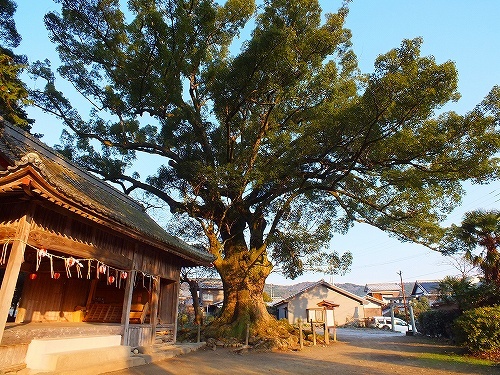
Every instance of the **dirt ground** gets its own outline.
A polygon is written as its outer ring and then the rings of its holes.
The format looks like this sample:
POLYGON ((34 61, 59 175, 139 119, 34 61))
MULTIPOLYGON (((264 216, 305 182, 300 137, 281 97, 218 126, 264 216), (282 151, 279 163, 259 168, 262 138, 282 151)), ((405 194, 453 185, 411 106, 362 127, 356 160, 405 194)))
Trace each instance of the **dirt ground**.
POLYGON ((298 374, 316 375, 329 373, 344 374, 368 374, 372 375, 393 374, 460 375, 469 374, 500 374, 500 366, 486 366, 466 364, 449 360, 440 360, 425 358, 426 353, 451 354, 460 352, 460 350, 445 343, 421 337, 414 337, 396 333, 370 329, 338 329, 337 342, 331 342, 329 346, 318 345, 314 347, 305 347, 300 351, 278 352, 258 352, 252 351, 239 353, 233 348, 206 348, 157 363, 109 373, 115 375, 137 374, 142 375, 176 374, 180 375, 203 374, 239 374, 246 375, 269 374, 277 375, 298 374))

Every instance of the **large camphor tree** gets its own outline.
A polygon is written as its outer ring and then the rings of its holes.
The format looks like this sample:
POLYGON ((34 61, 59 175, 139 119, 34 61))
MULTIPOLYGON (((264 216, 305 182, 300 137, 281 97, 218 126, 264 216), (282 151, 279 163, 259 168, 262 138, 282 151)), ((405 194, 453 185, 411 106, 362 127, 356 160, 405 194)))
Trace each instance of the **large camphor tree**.
POLYGON ((372 74, 361 74, 350 41, 351 32, 343 27, 348 11, 346 4, 324 18, 317 0, 267 0, 258 6, 252 0, 128 0, 126 9, 118 0, 59 0, 62 12, 46 14, 45 23, 61 57, 58 74, 71 82, 93 107, 85 117, 68 97, 56 89, 55 78, 48 62, 32 65, 32 72, 48 81, 45 89, 31 92, 38 106, 60 118, 66 127, 62 149, 66 154, 106 180, 121 185, 126 193, 142 190, 166 203, 177 220, 185 219, 186 226, 195 225, 203 235, 224 286, 225 302, 217 322, 240 333, 248 321, 257 329, 272 321, 262 297, 265 280, 275 266, 292 279, 308 268, 326 268, 331 272, 343 272, 349 267, 351 255, 326 250, 335 231, 344 232, 355 222, 365 222, 403 239, 432 246, 443 234, 438 222, 461 200, 461 180, 484 181, 497 176, 498 166, 494 157, 499 145, 499 88, 494 88, 482 103, 465 115, 435 112, 449 101, 458 99, 457 74, 453 62, 437 63, 433 57, 420 57, 421 39, 404 40, 400 46, 378 57, 372 74), (163 158, 154 174, 145 177, 134 171, 144 153, 163 158))

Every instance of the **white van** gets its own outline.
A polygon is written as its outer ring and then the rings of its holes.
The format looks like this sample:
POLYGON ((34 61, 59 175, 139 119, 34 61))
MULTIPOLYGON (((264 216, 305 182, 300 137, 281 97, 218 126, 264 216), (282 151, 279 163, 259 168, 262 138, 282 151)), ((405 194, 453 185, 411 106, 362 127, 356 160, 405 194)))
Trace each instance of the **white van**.
MULTIPOLYGON (((391 322, 391 318, 389 317, 377 316, 379 317, 372 317, 373 321, 372 326, 381 329, 387 330, 391 330, 392 327, 391 322)), ((409 330, 413 330, 411 325, 407 324, 406 322, 401 319, 397 318, 394 318, 394 331, 399 332, 405 333, 409 330)))

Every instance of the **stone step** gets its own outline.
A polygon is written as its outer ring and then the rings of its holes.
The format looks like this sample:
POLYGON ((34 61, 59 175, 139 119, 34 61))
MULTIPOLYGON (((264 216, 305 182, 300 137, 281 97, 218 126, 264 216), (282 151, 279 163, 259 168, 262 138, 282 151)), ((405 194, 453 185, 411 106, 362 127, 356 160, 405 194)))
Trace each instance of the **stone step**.
POLYGON ((127 360, 131 357, 131 348, 127 346, 114 346, 111 347, 92 349, 47 354, 46 357, 47 362, 46 363, 51 365, 46 369, 62 372, 68 370, 74 369, 80 366, 90 367, 107 363, 116 362, 127 360))
POLYGON ((62 370, 71 363, 93 365, 93 361, 97 361, 102 362, 106 360, 112 361, 130 357, 130 347, 120 345, 121 335, 110 335, 108 336, 95 336, 60 338, 38 339, 32 340, 28 348, 26 356, 26 365, 27 369, 42 371, 53 371, 60 365, 62 370))
POLYGON ((163 351, 165 352, 159 351, 154 351, 156 352, 151 352, 144 354, 140 354, 136 355, 139 356, 143 358, 145 362, 149 364, 152 363, 158 362, 175 357, 181 354, 183 354, 177 351, 163 351))
POLYGON ((147 364, 157 362, 172 358, 184 354, 186 354, 192 351, 195 351, 202 347, 206 345, 206 343, 202 343, 186 344, 182 344, 178 345, 172 344, 155 345, 148 347, 141 347, 137 348, 141 354, 137 354, 137 356, 143 357, 147 364))
POLYGON ((51 372, 44 372, 43 375, 87 375, 91 374, 95 375, 124 369, 142 365, 147 364, 143 358, 135 356, 131 356, 118 361, 105 362, 98 364, 89 366, 85 365, 86 366, 75 367, 64 370, 58 370, 51 372))

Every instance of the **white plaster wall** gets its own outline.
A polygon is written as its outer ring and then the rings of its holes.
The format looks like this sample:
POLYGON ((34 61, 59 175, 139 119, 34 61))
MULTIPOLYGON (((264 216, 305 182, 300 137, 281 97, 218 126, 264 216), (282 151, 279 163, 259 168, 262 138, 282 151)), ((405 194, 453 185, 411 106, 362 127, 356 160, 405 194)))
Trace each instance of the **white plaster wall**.
POLYGON ((323 285, 319 285, 297 296, 289 301, 288 306, 288 321, 293 324, 297 324, 299 318, 305 323, 307 319, 306 310, 309 308, 318 308, 318 303, 324 300, 331 301, 340 306, 335 308, 335 318, 337 326, 341 326, 351 321, 355 318, 364 319, 364 307, 360 302, 331 289, 323 285))

